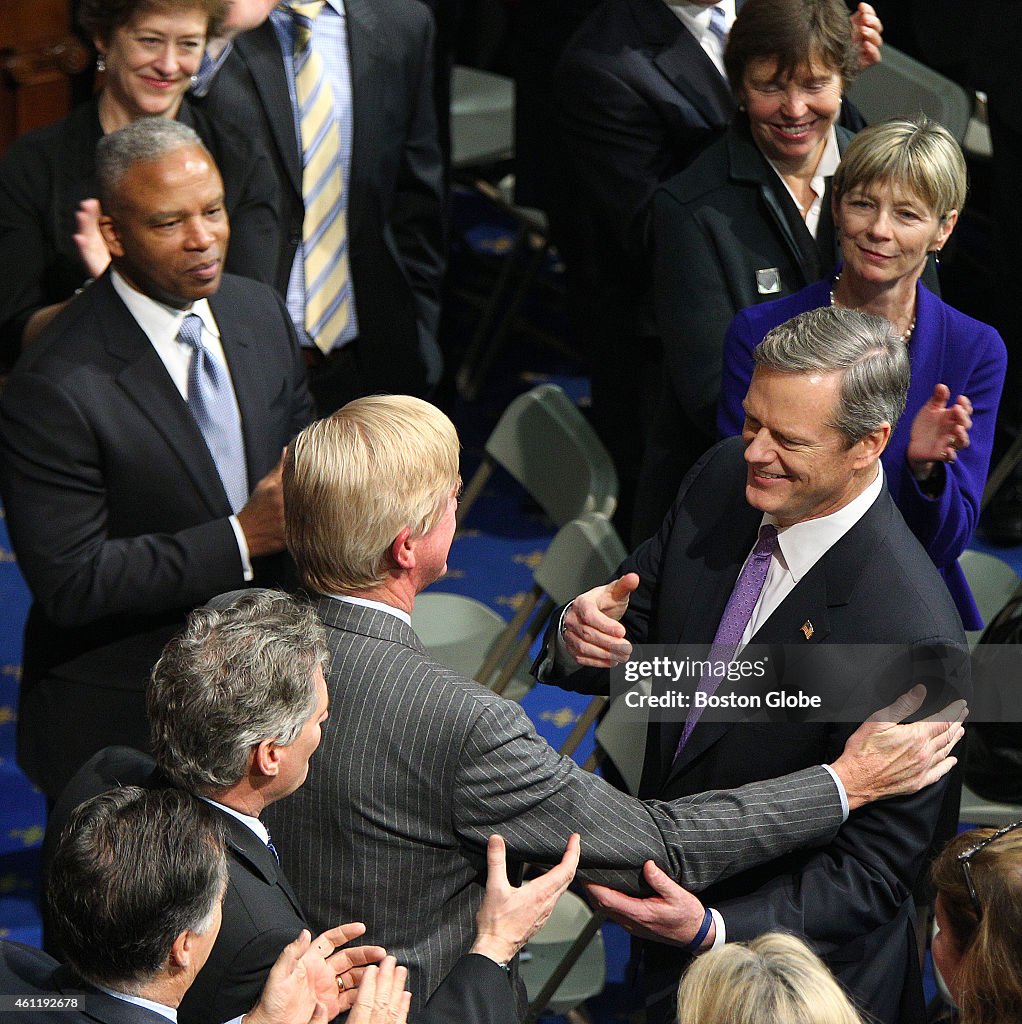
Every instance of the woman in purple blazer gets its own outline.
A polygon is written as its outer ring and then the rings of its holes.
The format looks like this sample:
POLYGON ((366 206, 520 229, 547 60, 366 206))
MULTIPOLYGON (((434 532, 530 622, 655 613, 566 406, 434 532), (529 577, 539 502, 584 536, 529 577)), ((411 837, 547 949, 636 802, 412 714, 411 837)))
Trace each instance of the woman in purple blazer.
POLYGON ((833 216, 841 241, 842 261, 835 275, 779 300, 742 310, 732 321, 725 340, 722 386, 717 423, 721 437, 741 433, 744 420, 742 403, 753 372, 753 350, 771 329, 803 311, 831 304, 886 316, 909 347, 912 375, 906 411, 897 424, 882 459, 890 492, 913 532, 929 554, 949 587, 966 629, 981 628, 982 621, 957 560, 973 534, 989 466, 997 408, 1007 368, 1005 347, 997 331, 956 311, 930 292, 919 280, 930 252, 938 254, 950 235, 966 194, 966 167, 960 148, 947 130, 921 116, 913 120, 892 120, 863 130, 851 142, 833 180, 833 216))

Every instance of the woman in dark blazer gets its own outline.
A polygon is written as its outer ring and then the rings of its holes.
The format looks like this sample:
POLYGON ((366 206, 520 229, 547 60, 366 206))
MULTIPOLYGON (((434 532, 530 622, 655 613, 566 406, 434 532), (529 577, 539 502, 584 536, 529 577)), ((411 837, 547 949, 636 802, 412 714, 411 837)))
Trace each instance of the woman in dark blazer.
POLYGON ((834 125, 841 112, 843 90, 860 66, 845 6, 838 0, 746 0, 730 32, 724 58, 729 82, 741 109, 726 133, 683 172, 668 181, 654 196, 655 290, 657 323, 662 337, 667 373, 644 462, 637 503, 634 539, 639 540, 655 531, 675 496, 685 472, 715 439, 714 418, 720 383, 722 342, 728 323, 740 308, 790 293, 819 278, 833 264, 836 253, 825 187, 851 135, 834 125))
POLYGON ((772 328, 807 310, 832 303, 887 317, 908 344, 912 373, 906 410, 895 428, 882 458, 889 490, 910 528, 926 549, 948 585, 966 629, 980 629, 983 624, 957 559, 973 536, 990 461, 996 415, 1006 370, 1006 349, 997 331, 958 312, 929 291, 919 280, 930 254, 939 252, 951 234, 966 194, 966 165, 958 144, 944 128, 921 117, 914 120, 894 120, 865 129, 852 141, 834 178, 833 216, 841 238, 842 263, 837 272, 785 298, 743 310, 731 322, 724 345, 723 375, 717 423, 721 437, 740 433, 745 419, 742 405, 754 368, 754 349, 772 328))
POLYGON ((81 9, 81 21, 95 42, 105 80, 103 91, 59 122, 19 138, 0 161, 0 365, 13 363, 25 343, 32 342, 55 312, 91 278, 99 276, 109 259, 94 227, 97 214, 94 151, 101 136, 142 116, 174 117, 194 128, 211 152, 223 176, 232 232, 226 267, 229 271, 273 284, 275 278, 278 247, 277 196, 267 159, 235 128, 214 120, 189 104, 185 95, 200 64, 207 33, 222 17, 222 0, 173 0, 155 5, 143 0, 86 0, 81 9))

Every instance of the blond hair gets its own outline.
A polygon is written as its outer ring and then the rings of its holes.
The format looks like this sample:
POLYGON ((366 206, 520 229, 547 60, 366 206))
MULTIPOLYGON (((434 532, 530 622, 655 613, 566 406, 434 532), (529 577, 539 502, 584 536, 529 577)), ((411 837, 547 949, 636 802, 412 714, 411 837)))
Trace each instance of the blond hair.
POLYGON ((686 973, 679 988, 677 1006, 679 1024, 862 1024, 862 1020, 823 962, 799 938, 781 933, 767 933, 747 943, 728 944, 700 956, 686 973))
POLYGON ((320 593, 346 593, 369 589, 385 581, 391 544, 405 526, 414 538, 428 533, 443 516, 450 493, 459 486, 459 443, 454 425, 438 408, 422 400, 404 395, 364 397, 351 402, 326 419, 313 423, 298 435, 287 450, 283 473, 286 542, 307 588, 320 593))
POLYGON ((877 184, 886 184, 909 192, 920 198, 941 221, 953 211, 962 211, 967 191, 967 168, 961 149, 949 130, 921 114, 913 118, 895 118, 864 128, 849 143, 833 179, 833 192, 835 203, 854 190, 877 184))

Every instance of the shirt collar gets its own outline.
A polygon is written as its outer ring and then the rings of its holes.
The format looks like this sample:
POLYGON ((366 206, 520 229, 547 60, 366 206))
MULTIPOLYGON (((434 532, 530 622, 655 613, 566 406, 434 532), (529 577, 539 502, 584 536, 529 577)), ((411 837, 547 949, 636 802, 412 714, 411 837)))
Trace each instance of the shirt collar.
POLYGON ((329 598, 342 602, 386 612, 398 618, 406 624, 411 627, 411 617, 403 610, 384 603, 364 598, 347 595, 341 595, 327 594, 329 598))
POLYGON ((259 818, 246 814, 226 805, 206 797, 199 798, 238 820, 246 826, 266 845, 269 841, 269 831, 259 818))
MULTIPOLYGON (((709 29, 711 14, 711 6, 695 3, 690 0, 662 0, 666 5, 685 25, 698 40, 709 29)), ((734 0, 721 0, 713 5, 723 8, 725 15, 725 24, 729 29, 735 18, 734 0)))
POLYGON ((95 986, 99 990, 116 999, 145 1008, 164 1017, 175 1024, 177 1020, 177 1011, 173 1008, 150 1000, 145 998, 116 991, 100 986, 95 986))
POLYGON ((219 331, 206 298, 195 301, 189 309, 180 309, 166 305, 137 290, 129 284, 117 270, 112 270, 111 278, 114 289, 139 325, 150 338, 176 337, 185 316, 192 313, 199 316, 206 331, 219 338, 219 331))
MULTIPOLYGON (((785 566, 796 583, 863 517, 880 495, 883 487, 884 477, 882 465, 877 461, 878 471, 874 480, 862 492, 846 505, 831 514, 784 527, 778 526, 778 551, 785 566)), ((763 514, 761 526, 768 523, 776 525, 776 521, 771 514, 763 514)))

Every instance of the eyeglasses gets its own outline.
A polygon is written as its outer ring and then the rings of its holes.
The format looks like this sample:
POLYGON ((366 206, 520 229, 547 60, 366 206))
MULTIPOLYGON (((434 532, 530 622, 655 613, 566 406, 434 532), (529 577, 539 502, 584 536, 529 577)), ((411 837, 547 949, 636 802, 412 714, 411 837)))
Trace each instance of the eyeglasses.
POLYGON ((971 868, 971 860, 976 854, 999 838, 1011 832, 1022 828, 1022 820, 1019 820, 996 831, 978 843, 959 854, 957 860, 961 866, 964 877, 976 915, 977 921, 981 920, 983 915, 982 907, 975 888, 971 868))

